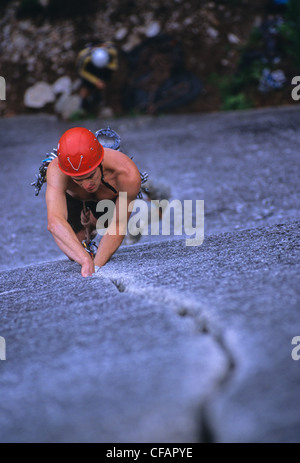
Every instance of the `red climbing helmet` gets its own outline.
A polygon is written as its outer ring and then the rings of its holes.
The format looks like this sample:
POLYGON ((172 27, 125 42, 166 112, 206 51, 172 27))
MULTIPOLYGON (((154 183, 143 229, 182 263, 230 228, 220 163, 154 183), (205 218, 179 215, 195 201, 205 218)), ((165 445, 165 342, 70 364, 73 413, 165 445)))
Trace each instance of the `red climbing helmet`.
POLYGON ((103 161, 104 151, 103 147, 92 132, 85 128, 77 127, 68 130, 63 134, 59 141, 57 150, 59 167, 64 174, 74 177, 84 175, 91 172, 103 161))

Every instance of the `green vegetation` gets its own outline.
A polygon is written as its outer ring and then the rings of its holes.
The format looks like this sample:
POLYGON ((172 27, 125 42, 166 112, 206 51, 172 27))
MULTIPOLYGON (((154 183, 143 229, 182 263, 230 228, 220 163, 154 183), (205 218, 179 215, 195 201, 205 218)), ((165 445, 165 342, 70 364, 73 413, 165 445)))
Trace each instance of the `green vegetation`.
POLYGON ((221 110, 235 110, 248 109, 253 107, 254 103, 248 95, 250 89, 257 89, 262 73, 262 71, 265 65, 259 59, 254 59, 253 61, 245 62, 241 59, 238 69, 234 75, 220 77, 215 75, 211 76, 211 81, 219 90, 221 98, 221 110))
POLYGON ((238 110, 249 109, 253 107, 253 102, 247 97, 245 93, 241 92, 233 95, 229 93, 224 96, 223 97, 223 102, 221 106, 221 110, 238 110))
POLYGON ((270 69, 271 72, 279 68, 284 70, 291 65, 296 69, 300 69, 300 0, 290 0, 286 12, 282 17, 282 23, 266 26, 275 29, 271 32, 261 27, 257 27, 253 28, 246 45, 240 48, 239 52, 240 58, 234 74, 230 75, 221 76, 214 74, 210 76, 210 82, 218 88, 221 99, 221 109, 226 110, 232 110, 247 109, 254 106, 253 96, 257 93, 264 68, 270 69), (266 33, 270 34, 267 40, 266 33), (274 41, 272 46, 275 48, 271 48, 272 41, 274 41))

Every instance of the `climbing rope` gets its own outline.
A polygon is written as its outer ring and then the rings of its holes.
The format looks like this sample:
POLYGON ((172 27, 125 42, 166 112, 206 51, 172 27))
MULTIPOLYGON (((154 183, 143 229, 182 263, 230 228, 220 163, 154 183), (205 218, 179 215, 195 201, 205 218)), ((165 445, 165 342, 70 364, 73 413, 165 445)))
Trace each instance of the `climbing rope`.
POLYGON ((83 201, 83 209, 81 215, 81 224, 83 225, 85 232, 85 238, 82 242, 82 244, 85 249, 90 255, 93 259, 95 256, 98 248, 97 244, 93 239, 96 235, 97 234, 96 230, 93 230, 93 226, 91 226, 91 220, 90 216, 91 212, 89 208, 89 207, 86 206, 86 201, 83 201))

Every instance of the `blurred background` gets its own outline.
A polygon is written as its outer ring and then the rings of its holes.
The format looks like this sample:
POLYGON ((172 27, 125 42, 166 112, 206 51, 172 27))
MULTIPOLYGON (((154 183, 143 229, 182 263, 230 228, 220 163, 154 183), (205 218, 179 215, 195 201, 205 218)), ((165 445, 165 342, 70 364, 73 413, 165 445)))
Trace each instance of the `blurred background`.
POLYGON ((65 120, 126 115, 217 111, 222 110, 233 110, 293 104, 291 79, 300 73, 300 0, 169 0, 149 2, 145 0, 84 0, 0 0, 0 75, 5 78, 7 99, 0 104, 0 116, 8 117, 18 114, 44 112, 57 115, 65 120), (101 88, 83 78, 79 55, 85 50, 110 43, 117 55, 117 65, 105 74, 102 65, 103 84, 101 88))

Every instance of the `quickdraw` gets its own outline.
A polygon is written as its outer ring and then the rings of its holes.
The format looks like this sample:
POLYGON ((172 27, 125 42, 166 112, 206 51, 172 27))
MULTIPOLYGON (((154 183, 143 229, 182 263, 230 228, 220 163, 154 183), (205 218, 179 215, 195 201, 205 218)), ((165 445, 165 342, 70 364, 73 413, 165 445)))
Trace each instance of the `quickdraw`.
POLYGON ((30 184, 35 187, 35 196, 38 196, 43 185, 46 181, 46 177, 47 169, 49 165, 57 156, 57 149, 54 148, 51 152, 46 154, 47 157, 43 160, 41 166, 40 166, 38 174, 36 174, 36 179, 35 181, 30 184))
POLYGON ((84 248, 89 254, 92 258, 93 260, 95 256, 97 251, 98 247, 95 241, 82 240, 82 244, 84 248))

